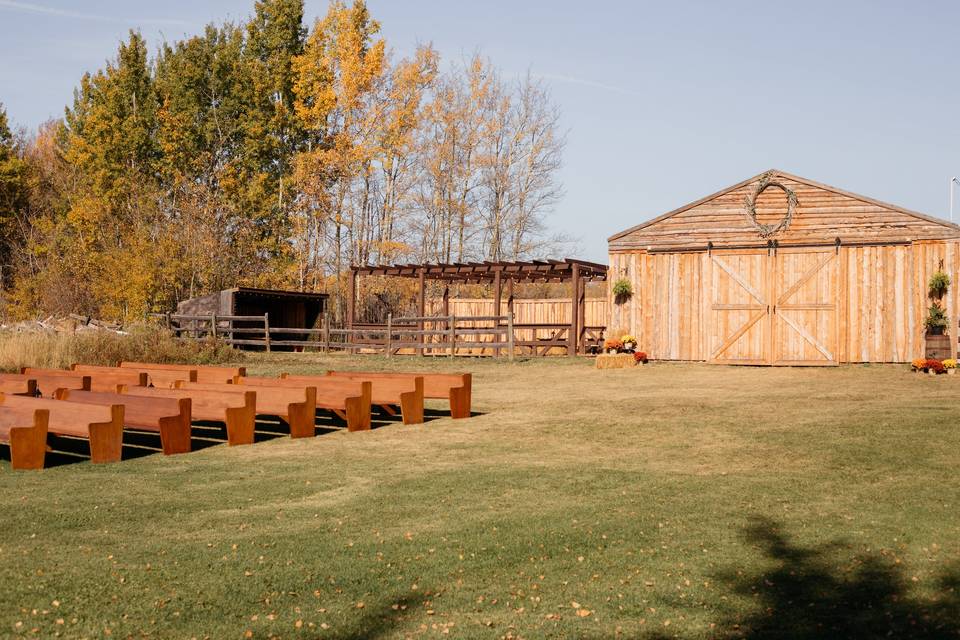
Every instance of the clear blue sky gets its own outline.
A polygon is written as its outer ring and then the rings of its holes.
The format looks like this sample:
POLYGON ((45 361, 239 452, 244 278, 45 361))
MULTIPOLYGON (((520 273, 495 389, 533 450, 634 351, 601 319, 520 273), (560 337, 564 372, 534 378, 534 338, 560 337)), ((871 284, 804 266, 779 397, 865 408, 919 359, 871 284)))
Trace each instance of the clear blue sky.
MULTIPOLYGON (((481 51, 507 74, 535 73, 548 81, 570 135, 562 178, 568 194, 552 218, 555 227, 581 240, 580 256, 606 261, 606 236, 772 167, 946 218, 949 176, 960 174, 960 2, 710 2, 647 2, 368 0, 391 46, 404 55, 418 43, 431 41, 448 60, 481 51)), ((159 3, 110 0, 0 0, 0 97, 15 123, 31 127, 62 112, 82 72, 101 67, 130 27, 139 27, 152 45, 199 31, 206 22, 247 16, 253 0, 167 0, 159 3)), ((325 0, 307 0, 309 20, 325 11, 325 0)))

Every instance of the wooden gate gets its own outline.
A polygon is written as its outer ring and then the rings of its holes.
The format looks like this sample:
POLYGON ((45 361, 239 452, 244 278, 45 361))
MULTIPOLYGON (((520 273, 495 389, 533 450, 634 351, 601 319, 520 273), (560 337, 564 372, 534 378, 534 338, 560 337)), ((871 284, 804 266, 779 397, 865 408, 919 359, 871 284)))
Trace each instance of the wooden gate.
POLYGON ((712 251, 709 256, 711 275, 709 281, 709 362, 721 364, 770 365, 837 365, 837 323, 838 260, 835 248, 810 249, 744 250, 712 251))
POLYGON ((755 250, 737 251, 712 251, 709 257, 711 276, 709 281, 710 309, 710 362, 726 364, 769 364, 770 323, 769 274, 770 270, 768 252, 755 250))
POLYGON ((778 249, 772 258, 774 295, 772 301, 771 317, 772 325, 772 365, 836 365, 838 346, 838 310, 837 297, 839 277, 839 261, 836 249, 778 249))

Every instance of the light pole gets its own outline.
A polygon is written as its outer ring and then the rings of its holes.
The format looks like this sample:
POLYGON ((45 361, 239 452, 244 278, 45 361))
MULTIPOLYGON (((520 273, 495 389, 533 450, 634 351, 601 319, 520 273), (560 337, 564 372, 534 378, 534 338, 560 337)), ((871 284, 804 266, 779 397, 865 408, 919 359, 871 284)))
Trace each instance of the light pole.
POLYGON ((953 222, 954 194, 954 184, 960 184, 960 179, 955 176, 950 178, 949 184, 949 188, 950 194, 949 193, 950 211, 950 221, 953 222))

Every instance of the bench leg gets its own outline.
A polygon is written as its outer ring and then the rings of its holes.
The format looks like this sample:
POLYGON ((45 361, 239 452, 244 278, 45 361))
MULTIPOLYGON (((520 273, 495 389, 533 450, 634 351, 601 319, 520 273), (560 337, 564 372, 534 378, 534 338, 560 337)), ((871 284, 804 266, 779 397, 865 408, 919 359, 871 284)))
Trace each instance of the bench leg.
POLYGON ((424 383, 423 378, 419 376, 415 378, 415 386, 414 391, 410 392, 401 393, 401 411, 404 424, 422 424, 424 421, 424 383))
POLYGON ((392 405, 386 404, 377 405, 386 412, 389 416, 393 417, 397 415, 397 411, 392 405))
POLYGON ((424 421, 424 407, 422 394, 418 397, 415 392, 407 392, 400 395, 402 420, 403 424, 422 424, 424 421))
POLYGON ((11 452, 11 465, 13 469, 21 470, 35 470, 43 468, 45 459, 47 430, 45 422, 42 426, 26 427, 16 427, 11 429, 9 435, 9 444, 11 452))
POLYGON ((450 388, 449 396, 451 417, 457 419, 470 417, 471 413, 471 407, 470 390, 465 387, 450 388))
POLYGON ((230 446, 250 444, 254 443, 255 419, 255 407, 236 407, 226 409, 224 421, 226 425, 228 444, 230 446))
POLYGON ((357 431, 371 430, 371 419, 369 406, 364 410, 361 398, 346 398, 346 410, 343 417, 346 419, 348 431, 352 432, 357 431))
POLYGON ((120 406, 120 418, 106 423, 90 423, 89 428, 89 442, 91 459, 91 463, 101 463, 116 462, 121 460, 123 427, 122 422, 122 406, 120 406))
POLYGON ((191 437, 192 427, 188 416, 184 415, 166 417, 159 420, 160 433, 162 448, 165 455, 170 455, 190 452, 192 447, 191 437))
POLYGON ((287 416, 281 416, 289 425, 291 438, 302 438, 315 436, 316 428, 315 418, 316 411, 315 404, 306 403, 291 403, 288 407, 288 412, 287 416))

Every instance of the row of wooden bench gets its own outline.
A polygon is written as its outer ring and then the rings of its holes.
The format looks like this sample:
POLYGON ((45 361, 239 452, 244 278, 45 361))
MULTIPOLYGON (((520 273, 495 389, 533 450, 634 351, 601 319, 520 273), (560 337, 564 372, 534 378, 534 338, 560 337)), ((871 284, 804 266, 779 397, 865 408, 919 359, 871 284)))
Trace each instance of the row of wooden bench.
POLYGON ((42 468, 49 434, 88 440, 92 463, 119 461, 121 454, 123 429, 128 428, 159 433, 164 454, 190 452, 193 420, 224 423, 229 445, 252 444, 257 415, 274 415, 289 425, 291 438, 310 437, 315 434, 317 409, 329 410, 345 421, 350 432, 371 429, 371 406, 379 406, 392 415, 399 414, 405 425, 424 422, 424 398, 449 400, 452 418, 470 416, 472 382, 470 374, 397 373, 330 371, 318 376, 282 375, 277 378, 247 376, 245 368, 124 362, 117 367, 74 365, 70 370, 23 368, 20 374, 0 374, 0 441, 10 445, 12 466, 17 469, 42 468))

